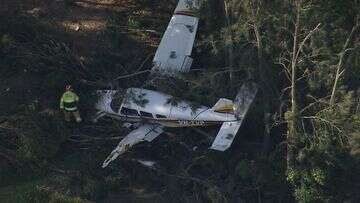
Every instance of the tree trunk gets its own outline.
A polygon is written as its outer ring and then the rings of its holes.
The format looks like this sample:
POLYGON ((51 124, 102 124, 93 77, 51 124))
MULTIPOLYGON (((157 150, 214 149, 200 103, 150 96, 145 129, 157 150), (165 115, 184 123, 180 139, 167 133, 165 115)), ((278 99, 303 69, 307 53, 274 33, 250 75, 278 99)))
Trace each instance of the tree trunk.
POLYGON ((269 98, 271 90, 269 89, 270 85, 267 81, 266 74, 265 66, 264 64, 262 42, 261 35, 259 29, 258 14, 259 16, 259 1, 250 1, 251 16, 252 26, 256 39, 257 54, 258 62, 258 70, 260 77, 264 94, 263 95, 264 99, 263 110, 264 120, 263 118, 264 124, 264 130, 263 149, 263 153, 266 154, 269 148, 270 142, 270 130, 271 122, 270 115, 271 117, 270 108, 270 100, 269 98))
POLYGON ((297 76, 297 61, 298 43, 298 39, 300 27, 300 18, 301 0, 296 0, 295 2, 296 14, 296 18, 294 31, 293 42, 293 46, 291 64, 291 96, 291 113, 288 124, 287 147, 287 168, 290 169, 294 168, 295 160, 295 153, 296 149, 295 145, 299 135, 298 129, 299 117, 298 113, 297 92, 297 88, 296 84, 297 76))
POLYGON ((225 13, 226 25, 228 29, 228 31, 226 34, 226 44, 225 44, 227 49, 228 57, 229 74, 230 86, 232 87, 234 83, 234 67, 233 46, 233 42, 231 28, 230 12, 228 3, 224 0, 224 7, 225 13))

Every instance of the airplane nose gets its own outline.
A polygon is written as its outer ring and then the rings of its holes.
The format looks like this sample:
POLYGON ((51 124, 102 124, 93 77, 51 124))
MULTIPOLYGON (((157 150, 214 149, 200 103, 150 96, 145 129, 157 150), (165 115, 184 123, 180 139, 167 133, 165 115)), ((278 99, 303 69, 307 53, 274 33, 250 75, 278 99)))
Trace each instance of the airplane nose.
POLYGON ((113 95, 118 91, 114 90, 97 90, 98 100, 95 106, 97 108, 95 109, 106 111, 111 102, 113 95))

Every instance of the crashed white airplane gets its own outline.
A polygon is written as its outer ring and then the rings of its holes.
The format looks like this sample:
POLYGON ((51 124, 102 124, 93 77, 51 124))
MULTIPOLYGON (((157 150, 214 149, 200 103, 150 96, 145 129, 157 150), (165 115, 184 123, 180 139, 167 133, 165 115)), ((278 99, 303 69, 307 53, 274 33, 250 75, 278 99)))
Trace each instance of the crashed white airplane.
MULTIPOLYGON (((112 161, 136 144, 145 141, 151 142, 163 132, 165 127, 193 127, 215 125, 222 125, 210 149, 224 151, 230 147, 238 131, 257 92, 257 85, 253 83, 246 83, 241 88, 234 101, 222 98, 211 108, 204 106, 199 106, 194 109, 191 105, 191 102, 183 101, 171 102, 173 97, 169 95, 156 91, 139 88, 130 88, 126 90, 103 90, 99 91, 100 97, 96 105, 98 112, 95 120, 105 116, 129 123, 133 123, 137 128, 124 137, 103 163, 104 168, 112 161)), ((197 0, 180 0, 156 52, 153 62, 152 72, 164 75, 173 76, 188 72, 192 63, 191 54, 197 29, 199 19, 196 15, 196 11, 199 7, 197 0)))

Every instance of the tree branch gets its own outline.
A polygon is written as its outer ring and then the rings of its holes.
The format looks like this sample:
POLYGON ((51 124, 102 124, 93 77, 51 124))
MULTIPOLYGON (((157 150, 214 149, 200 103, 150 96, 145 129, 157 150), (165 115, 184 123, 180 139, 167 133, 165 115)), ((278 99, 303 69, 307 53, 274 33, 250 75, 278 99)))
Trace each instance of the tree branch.
POLYGON ((340 54, 339 60, 337 65, 335 79, 334 84, 332 90, 330 101, 330 107, 333 108, 335 100, 335 95, 337 87, 338 82, 340 78, 344 71, 345 70, 341 71, 342 64, 346 53, 346 52, 351 50, 353 49, 348 49, 348 47, 353 36, 359 26, 359 21, 358 19, 356 23, 353 27, 343 47, 343 49, 341 53, 340 54))

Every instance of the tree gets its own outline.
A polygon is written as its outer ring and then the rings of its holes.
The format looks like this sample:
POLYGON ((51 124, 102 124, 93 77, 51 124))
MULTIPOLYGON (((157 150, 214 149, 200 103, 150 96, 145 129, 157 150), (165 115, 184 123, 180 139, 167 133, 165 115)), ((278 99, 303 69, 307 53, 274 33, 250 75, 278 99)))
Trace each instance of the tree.
POLYGON ((284 67, 289 75, 290 83, 290 110, 288 114, 286 119, 288 123, 287 144, 287 166, 290 171, 295 165, 295 155, 297 150, 297 146, 299 143, 300 137, 304 133, 301 127, 301 118, 300 111, 298 89, 299 73, 299 64, 304 46, 315 32, 319 29, 320 24, 317 24, 316 27, 309 31, 306 31, 306 27, 301 24, 302 7, 303 9, 304 4, 302 0, 294 0, 294 9, 295 17, 293 26, 291 51, 287 50, 285 51, 289 53, 289 59, 281 58, 280 57, 280 61, 287 61, 288 65, 282 62, 280 62, 284 67))
POLYGON ((335 103, 336 90, 337 90, 338 83, 345 70, 343 69, 342 69, 344 58, 347 53, 353 49, 354 48, 348 48, 352 39, 354 35, 357 31, 360 25, 360 16, 357 16, 356 19, 356 23, 353 27, 347 39, 346 40, 340 53, 338 54, 339 56, 338 62, 336 66, 336 71, 334 83, 332 89, 330 100, 330 106, 333 107, 335 103))

